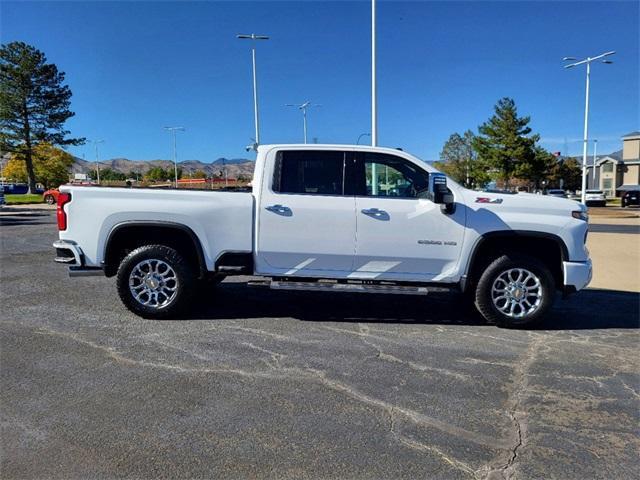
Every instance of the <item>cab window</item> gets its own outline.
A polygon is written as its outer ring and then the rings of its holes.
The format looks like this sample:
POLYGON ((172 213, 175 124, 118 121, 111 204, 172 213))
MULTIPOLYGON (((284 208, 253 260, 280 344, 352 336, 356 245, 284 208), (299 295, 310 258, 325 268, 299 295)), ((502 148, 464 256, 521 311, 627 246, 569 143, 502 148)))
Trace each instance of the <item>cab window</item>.
POLYGON ((277 193, 315 195, 344 195, 344 166, 345 153, 338 151, 305 151, 284 151, 278 152, 275 165, 273 184, 273 191, 277 193))

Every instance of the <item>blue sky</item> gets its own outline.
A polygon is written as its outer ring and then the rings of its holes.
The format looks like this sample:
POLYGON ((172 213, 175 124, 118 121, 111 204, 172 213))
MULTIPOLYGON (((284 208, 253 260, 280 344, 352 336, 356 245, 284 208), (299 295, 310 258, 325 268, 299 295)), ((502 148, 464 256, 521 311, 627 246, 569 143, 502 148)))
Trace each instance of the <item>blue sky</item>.
MULTIPOLYGON (((74 135, 103 140, 100 158, 125 157, 133 159, 170 158, 170 140, 163 125, 186 126, 178 141, 178 158, 212 161, 219 157, 253 157, 243 150, 253 135, 253 112, 249 42, 235 39, 235 34, 254 32, 272 37, 258 45, 262 143, 300 142, 302 138, 302 114, 283 105, 309 100, 323 105, 309 112, 309 137, 324 143, 354 143, 361 133, 370 132, 370 2, 283 2, 1 2, 1 42, 20 40, 38 47, 67 74, 67 82, 73 91, 72 108, 77 114, 67 125, 74 135)), ((379 145, 403 148, 425 159, 436 159, 449 134, 476 128, 491 115, 493 106, 501 96, 514 97, 521 114, 531 115, 533 130, 541 134, 546 148, 571 154, 581 151, 584 104, 585 67, 563 70, 561 57, 594 55, 609 50, 617 50, 613 65, 596 64, 592 70, 590 137, 599 139, 599 154, 621 149, 620 135, 640 129, 639 98, 639 2, 544 2, 378 1, 378 47, 379 145)), ((71 148, 73 154, 94 158, 92 145, 71 148)))

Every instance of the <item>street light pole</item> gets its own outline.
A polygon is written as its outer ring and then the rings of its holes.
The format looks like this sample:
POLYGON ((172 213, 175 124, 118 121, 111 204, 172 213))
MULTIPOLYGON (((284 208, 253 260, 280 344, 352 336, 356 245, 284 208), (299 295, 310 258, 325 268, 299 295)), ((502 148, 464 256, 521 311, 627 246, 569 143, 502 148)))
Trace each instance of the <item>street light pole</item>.
MULTIPOLYGON (((254 111, 255 137, 255 143, 254 147, 256 147, 260 144, 259 131, 259 113, 257 91, 256 53, 255 42, 254 41, 251 45, 252 59, 253 89, 254 111)), ((237 34, 237 39, 263 40, 268 40, 269 36, 259 35, 253 34, 237 34)))
POLYGON ((377 97, 376 74, 376 0, 371 0, 371 69, 371 112, 372 116, 371 137, 371 145, 375 147, 378 141, 377 130, 377 97))
POLYGON ((596 138, 594 141, 593 166, 592 164, 592 187, 593 189, 597 189, 596 184, 596 175, 595 177, 596 171, 597 151, 597 144, 598 140, 596 138))
POLYGON ((165 130, 171 132, 173 139, 173 154, 174 166, 175 186, 176 190, 178 187, 178 183, 177 160, 177 142, 176 135, 177 131, 183 131, 186 129, 183 127, 164 127, 165 130))
POLYGON ((98 144, 103 143, 104 143, 104 140, 94 140, 93 143, 94 143, 95 151, 96 163, 97 183, 99 186, 100 182, 100 174, 99 159, 98 148, 98 144))
POLYGON ((318 104, 311 104, 310 101, 307 101, 302 104, 285 104, 285 106, 293 107, 297 107, 299 109, 303 112, 303 134, 304 144, 307 144, 307 109, 311 107, 318 107, 322 105, 318 104))
MULTIPOLYGON (((587 162, 588 140, 588 126, 589 104, 590 72, 590 67, 592 62, 603 58, 607 56, 615 54, 615 51, 609 51, 594 57, 588 57, 585 59, 564 66, 565 69, 571 68, 582 64, 586 64, 586 78, 585 101, 584 129, 583 142, 583 160, 582 164, 581 201, 584 205, 586 201, 587 175, 587 162)), ((577 60, 573 57, 564 57, 563 60, 577 60)), ((611 64, 613 62, 606 60, 602 60, 603 63, 611 64)))

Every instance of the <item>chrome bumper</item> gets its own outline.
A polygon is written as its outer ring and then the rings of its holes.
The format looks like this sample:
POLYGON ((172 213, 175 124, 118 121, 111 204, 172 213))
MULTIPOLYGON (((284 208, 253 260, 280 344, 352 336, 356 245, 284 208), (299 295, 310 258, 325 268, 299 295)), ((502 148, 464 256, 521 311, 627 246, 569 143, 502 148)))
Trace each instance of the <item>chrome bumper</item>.
POLYGON ((66 240, 58 240, 53 243, 53 246, 56 250, 55 262, 69 265, 69 270, 68 272, 70 277, 84 276, 103 275, 103 270, 99 267, 89 267, 85 266, 84 255, 79 246, 74 242, 66 240))
POLYGON ((592 263, 590 259, 585 262, 563 262, 563 270, 565 287, 575 291, 585 288, 590 282, 592 278, 592 263))

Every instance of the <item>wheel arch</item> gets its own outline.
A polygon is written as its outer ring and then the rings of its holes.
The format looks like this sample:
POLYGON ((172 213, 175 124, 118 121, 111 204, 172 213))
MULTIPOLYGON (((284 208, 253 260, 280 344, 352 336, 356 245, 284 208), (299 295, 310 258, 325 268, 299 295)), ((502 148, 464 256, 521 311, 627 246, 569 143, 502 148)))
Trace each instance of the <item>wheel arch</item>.
POLYGON ((179 250, 188 260, 192 261, 198 270, 200 279, 207 275, 207 267, 204 252, 200 240, 193 230, 187 226, 179 223, 159 221, 127 221, 116 224, 110 231, 105 242, 103 256, 103 266, 106 277, 110 277, 116 274, 121 261, 128 252, 143 245, 156 244, 165 245, 179 250))
POLYGON ((524 254, 542 261, 550 270, 556 283, 556 288, 561 288, 563 284, 563 275, 562 262, 569 259, 568 247, 562 239, 557 235, 545 232, 518 230, 506 230, 485 233, 477 239, 469 257, 465 270, 465 281, 461 284, 464 291, 477 280, 483 269, 490 261, 507 252, 524 254))

